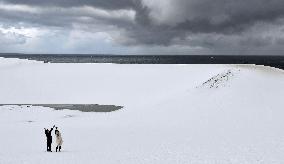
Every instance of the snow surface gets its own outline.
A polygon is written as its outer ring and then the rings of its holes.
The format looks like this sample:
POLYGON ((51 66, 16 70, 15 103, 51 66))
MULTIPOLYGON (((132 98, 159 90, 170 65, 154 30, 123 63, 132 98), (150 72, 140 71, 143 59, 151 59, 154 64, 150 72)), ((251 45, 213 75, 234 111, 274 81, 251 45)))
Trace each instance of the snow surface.
POLYGON ((121 110, 109 113, 87 113, 71 110, 55 110, 44 107, 17 106, 13 105, 0 107, 0 119, 1 139, 0 164, 15 164, 20 163, 26 164, 66 163, 129 164, 148 163, 178 164, 187 163, 242 164, 267 163, 280 164, 284 163, 284 71, 267 67, 248 65, 128 65, 106 64, 52 64, 25 60, 0 58, 0 104, 67 104, 97 104, 118 105, 125 106, 121 110), (47 153, 43 128, 49 128, 55 124, 61 129, 63 140, 63 151, 59 153, 47 153))

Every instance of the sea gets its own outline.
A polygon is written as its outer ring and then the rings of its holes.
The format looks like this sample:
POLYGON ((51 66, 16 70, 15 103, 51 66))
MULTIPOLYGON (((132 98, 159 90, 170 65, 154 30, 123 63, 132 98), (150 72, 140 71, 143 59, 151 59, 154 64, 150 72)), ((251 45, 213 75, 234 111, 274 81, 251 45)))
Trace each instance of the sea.
POLYGON ((263 56, 255 55, 106 55, 98 55, 64 54, 0 54, 0 57, 9 58, 15 58, 42 61, 46 63, 104 63, 127 64, 253 64, 260 65, 269 66, 281 69, 284 69, 284 55, 275 56, 269 55, 261 55, 263 56))

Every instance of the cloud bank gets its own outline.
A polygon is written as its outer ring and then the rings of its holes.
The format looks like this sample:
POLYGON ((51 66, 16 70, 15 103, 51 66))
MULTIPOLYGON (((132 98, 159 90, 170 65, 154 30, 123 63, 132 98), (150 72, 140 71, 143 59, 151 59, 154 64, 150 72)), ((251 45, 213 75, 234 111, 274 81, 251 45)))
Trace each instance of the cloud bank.
POLYGON ((51 0, 47 1, 35 0, 0 0, 0 40, 1 44, 0 49, 1 52, 9 52, 13 51, 29 53, 101 53, 124 54, 229 54, 282 55, 284 51, 283 45, 284 43, 284 2, 280 0, 249 0, 245 1, 227 0, 217 0, 213 1, 207 0, 135 0, 51 0))

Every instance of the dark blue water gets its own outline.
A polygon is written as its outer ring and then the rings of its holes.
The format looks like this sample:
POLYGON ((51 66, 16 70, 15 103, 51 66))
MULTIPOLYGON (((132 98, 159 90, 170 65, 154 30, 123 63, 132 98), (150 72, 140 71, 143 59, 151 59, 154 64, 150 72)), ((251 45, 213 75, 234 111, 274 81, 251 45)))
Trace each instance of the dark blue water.
POLYGON ((253 55, 247 56, 243 55, 241 56, 233 55, 235 56, 213 55, 215 56, 209 55, 75 55, 77 54, 71 55, 60 55, 52 54, 54 55, 40 54, 0 54, 1 57, 27 59, 47 62, 54 63, 105 63, 128 64, 252 64, 269 66, 277 68, 284 69, 284 56, 251 56, 253 55))

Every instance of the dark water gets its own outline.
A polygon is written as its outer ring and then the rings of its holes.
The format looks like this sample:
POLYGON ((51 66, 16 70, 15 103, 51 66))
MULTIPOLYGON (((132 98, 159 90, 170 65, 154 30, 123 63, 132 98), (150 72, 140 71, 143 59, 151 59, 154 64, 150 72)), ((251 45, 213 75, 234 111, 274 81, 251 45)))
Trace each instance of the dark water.
POLYGON ((239 56, 233 55, 235 56, 213 55, 215 56, 209 55, 75 55, 77 54, 71 55, 62 55, 32 54, 33 55, 25 54, 0 54, 0 57, 28 59, 53 63, 105 63, 128 64, 252 64, 269 66, 284 69, 284 56, 268 56, 270 55, 264 56, 244 56, 246 55, 239 56))

